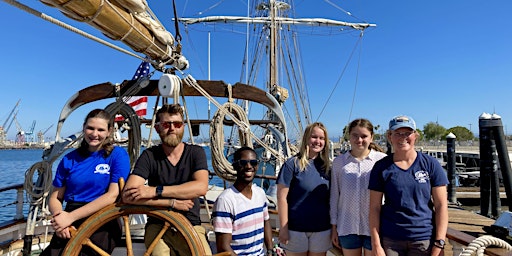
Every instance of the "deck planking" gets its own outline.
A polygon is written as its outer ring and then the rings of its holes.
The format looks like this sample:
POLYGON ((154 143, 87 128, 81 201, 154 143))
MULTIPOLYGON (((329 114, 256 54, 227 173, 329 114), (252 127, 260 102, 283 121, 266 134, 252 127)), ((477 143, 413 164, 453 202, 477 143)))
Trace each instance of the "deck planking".
MULTIPOLYGON (((448 232, 447 237, 451 240, 453 240, 463 244, 468 244, 478 237, 486 234, 483 228, 491 225, 495 223, 495 220, 478 214, 476 213, 459 208, 450 206, 448 211, 449 217, 448 232)), ((486 248, 486 255, 497 256, 512 256, 512 252, 501 248, 486 248)), ((447 248, 444 256, 452 256, 453 254, 451 248, 447 248)))

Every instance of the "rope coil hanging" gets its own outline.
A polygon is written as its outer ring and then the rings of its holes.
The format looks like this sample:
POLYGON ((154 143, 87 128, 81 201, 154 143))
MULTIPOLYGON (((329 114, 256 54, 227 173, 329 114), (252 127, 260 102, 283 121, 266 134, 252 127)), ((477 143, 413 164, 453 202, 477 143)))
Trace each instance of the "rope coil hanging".
POLYGON ((508 250, 512 250, 512 246, 510 244, 503 240, 489 235, 484 235, 482 236, 477 238, 470 243, 459 256, 473 256, 471 255, 483 256, 485 251, 486 247, 491 246, 491 245, 500 247, 508 250))
POLYGON ((216 106, 218 107, 218 111, 224 111, 226 115, 230 116, 237 125, 244 130, 248 131, 252 139, 258 144, 270 152, 275 157, 280 161, 285 162, 286 158, 276 150, 272 148, 265 143, 253 133, 251 131, 249 125, 248 127, 249 122, 242 122, 236 117, 232 114, 224 109, 221 104, 217 101, 203 89, 191 75, 189 75, 182 79, 186 84, 194 88, 206 98, 216 106))
MULTIPOLYGON (((226 158, 224 152, 224 132, 223 125, 226 115, 226 111, 230 113, 240 120, 243 124, 248 124, 249 122, 248 118, 244 110, 237 104, 231 102, 227 102, 219 108, 214 115, 210 127, 210 136, 211 138, 210 145, 212 153, 212 166, 216 174, 224 180, 232 182, 236 180, 236 173, 231 164, 226 158)), ((239 127, 239 132, 240 144, 243 146, 252 147, 250 132, 250 130, 239 127)))
POLYGON ((42 203, 43 198, 48 194, 51 188, 52 180, 52 168, 50 163, 46 161, 42 161, 34 164, 25 172, 24 191, 25 189, 26 193, 30 198, 30 203, 34 205, 38 205, 42 203), (36 170, 41 180, 41 185, 37 186, 35 181, 33 180, 34 174, 35 176, 36 170))

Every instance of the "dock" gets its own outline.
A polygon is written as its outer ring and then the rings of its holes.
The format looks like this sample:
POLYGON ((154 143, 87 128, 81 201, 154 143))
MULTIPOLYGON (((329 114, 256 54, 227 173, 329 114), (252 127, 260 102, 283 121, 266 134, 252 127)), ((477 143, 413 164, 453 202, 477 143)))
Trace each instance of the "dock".
MULTIPOLYGON (((470 211, 465 210, 456 206, 449 206, 449 221, 447 237, 448 242, 445 252, 445 256, 457 256, 462 252, 462 248, 464 248, 476 238, 486 234, 483 228, 487 226, 490 226, 495 223, 495 220, 470 211)), ((490 247, 485 250, 485 255, 496 256, 512 256, 512 251, 508 251, 502 248, 492 248, 490 247)))

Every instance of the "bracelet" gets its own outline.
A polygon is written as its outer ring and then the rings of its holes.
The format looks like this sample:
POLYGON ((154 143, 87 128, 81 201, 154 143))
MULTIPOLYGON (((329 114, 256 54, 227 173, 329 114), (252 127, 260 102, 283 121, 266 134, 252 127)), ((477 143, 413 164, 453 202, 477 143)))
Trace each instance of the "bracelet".
POLYGON ((174 209, 175 199, 169 199, 170 205, 170 209, 174 209))

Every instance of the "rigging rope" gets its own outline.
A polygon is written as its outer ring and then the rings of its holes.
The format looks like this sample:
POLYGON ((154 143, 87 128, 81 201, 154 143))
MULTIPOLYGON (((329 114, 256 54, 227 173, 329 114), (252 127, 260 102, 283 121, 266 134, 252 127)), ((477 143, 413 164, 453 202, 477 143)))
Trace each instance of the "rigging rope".
MULTIPOLYGON (((226 158, 224 152, 224 136, 223 123, 227 113, 236 116, 243 123, 249 123, 248 117, 242 107, 232 102, 226 102, 222 107, 217 110, 213 117, 210 127, 210 133, 211 141, 210 146, 212 154, 212 165, 217 175, 225 180, 232 182, 236 180, 236 172, 230 162, 226 158)), ((247 146, 252 148, 252 144, 250 140, 250 135, 251 131, 246 129, 239 129, 240 142, 241 146, 247 146)))
POLYGON ((154 66, 158 66, 161 64, 147 58, 142 57, 136 54, 125 49, 115 45, 95 36, 81 30, 66 23, 52 17, 36 10, 15 0, 3 0, 3 1, 31 14, 61 27, 75 33, 97 42, 116 50, 126 54, 144 61, 149 62, 154 66))
POLYGON ((51 188, 52 174, 51 164, 47 161, 41 161, 31 166, 25 173, 24 190, 25 188, 26 193, 30 198, 30 203, 33 205, 37 205, 42 204, 43 198, 47 196, 51 188), (36 182, 34 182, 33 178, 36 173, 37 170, 40 180, 39 181, 40 185, 36 185, 36 182))
MULTIPOLYGON (((327 104, 330 100, 334 93, 334 92, 339 84, 344 75, 344 74, 348 67, 348 65, 350 62, 358 46, 362 40, 363 32, 362 30, 358 41, 354 46, 354 47, 351 52, 349 58, 345 64, 345 65, 343 68, 343 70, 336 83, 334 87, 328 97, 325 104, 324 105, 318 116, 319 119, 321 115, 322 115, 327 106, 327 104)), ((356 85, 354 86, 357 86, 357 82, 356 85)))
POLYGON ((470 243, 459 256, 470 256, 475 254, 475 252, 477 256, 483 256, 484 254, 485 248, 491 245, 498 246, 505 249, 510 250, 512 250, 512 246, 505 241, 499 238, 494 237, 489 235, 484 235, 477 238, 470 243))
POLYGON ((284 161, 286 158, 277 151, 269 146, 260 139, 250 130, 249 123, 243 123, 236 117, 231 113, 222 107, 219 102, 216 101, 212 96, 208 94, 208 92, 203 89, 191 75, 189 75, 182 79, 190 86, 194 88, 205 97, 209 100, 215 105, 216 105, 218 109, 233 120, 235 124, 239 126, 241 130, 250 132, 250 135, 254 141, 266 149, 270 152, 280 161, 284 161))

